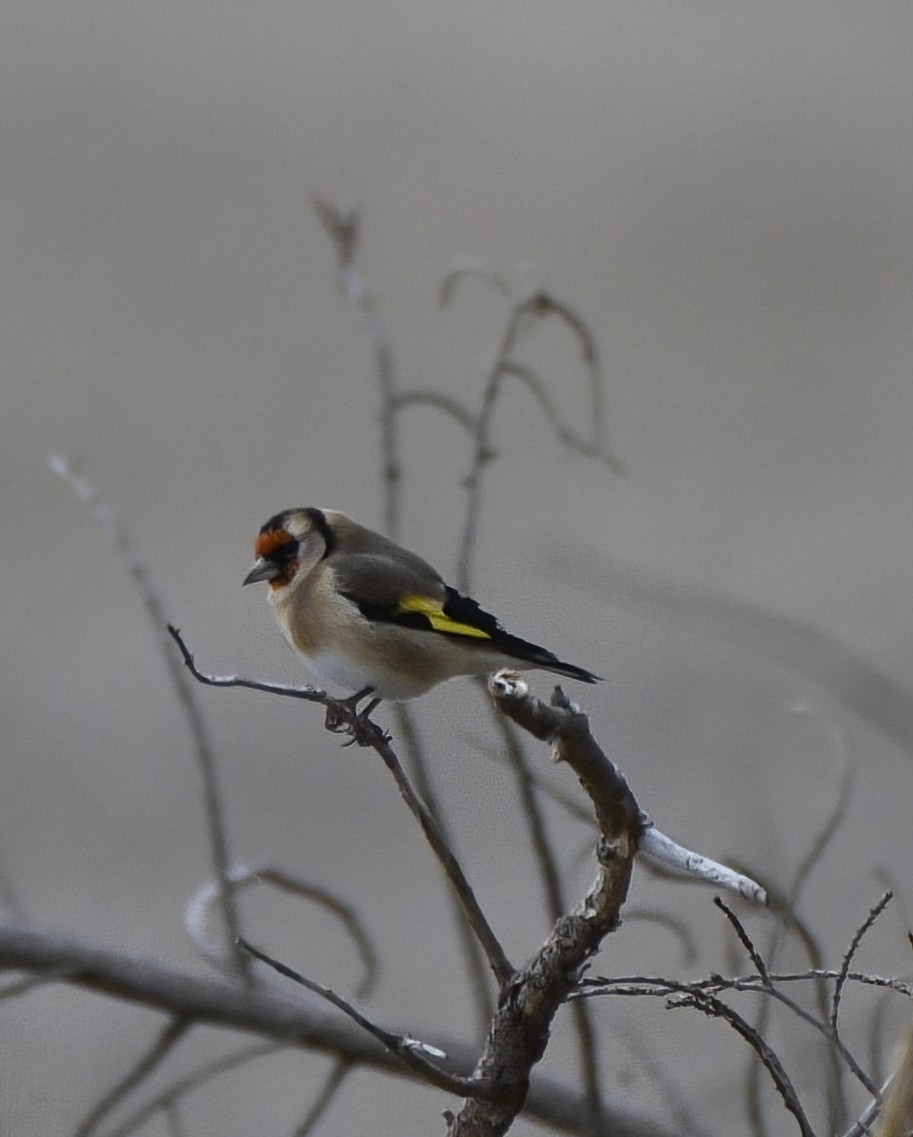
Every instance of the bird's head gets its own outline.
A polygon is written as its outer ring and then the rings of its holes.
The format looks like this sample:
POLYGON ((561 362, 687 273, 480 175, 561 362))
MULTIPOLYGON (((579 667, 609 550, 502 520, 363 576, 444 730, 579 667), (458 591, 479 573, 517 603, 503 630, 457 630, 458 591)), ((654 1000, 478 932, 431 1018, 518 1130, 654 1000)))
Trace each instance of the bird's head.
POLYGON ((255 541, 256 561, 243 581, 244 585, 266 580, 272 590, 284 589, 308 575, 319 562, 330 554, 335 544, 335 537, 324 511, 313 508, 287 510, 272 517, 260 530, 255 541))

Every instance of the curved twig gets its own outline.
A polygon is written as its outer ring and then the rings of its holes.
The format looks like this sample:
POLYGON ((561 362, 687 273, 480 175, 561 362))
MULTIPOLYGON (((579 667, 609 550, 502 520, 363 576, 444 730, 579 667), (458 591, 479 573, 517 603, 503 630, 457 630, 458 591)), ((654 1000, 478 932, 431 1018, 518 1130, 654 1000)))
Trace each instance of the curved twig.
POLYGON ((510 295, 510 287, 503 277, 474 260, 467 260, 457 264, 445 274, 439 289, 438 299, 441 306, 445 306, 453 299, 457 287, 464 279, 472 279, 486 282, 494 286, 502 296, 506 298, 510 295))
POLYGON ((391 404, 394 410, 400 410, 410 406, 431 406, 441 410, 472 436, 477 430, 477 418, 457 400, 444 394, 432 391, 422 390, 414 390, 392 396, 391 404))
MULTIPOLYGON (((327 910, 337 917, 352 940, 362 964, 363 973, 354 990, 357 998, 365 999, 375 987, 379 974, 379 960, 373 941, 362 924, 355 910, 335 893, 323 887, 304 880, 280 868, 271 866, 257 867, 239 865, 230 867, 229 876, 234 892, 259 884, 268 884, 282 891, 304 898, 327 910)), ((185 925, 203 955, 209 958, 212 952, 205 932, 209 924, 208 911, 213 902, 215 890, 211 884, 206 884, 192 897, 185 909, 185 925)))

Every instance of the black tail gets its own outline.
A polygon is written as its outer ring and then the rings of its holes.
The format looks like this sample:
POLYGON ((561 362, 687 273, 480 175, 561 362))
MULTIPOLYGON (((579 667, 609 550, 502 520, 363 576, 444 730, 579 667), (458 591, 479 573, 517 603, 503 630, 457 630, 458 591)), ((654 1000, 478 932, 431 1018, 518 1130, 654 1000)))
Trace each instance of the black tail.
POLYGON ((601 682, 603 678, 592 673, 585 669, 555 659, 554 663, 543 663, 539 665, 544 669, 554 673, 572 678, 582 682, 591 683, 601 682))
POLYGON ((602 678, 587 670, 560 660, 551 652, 516 637, 505 634, 503 639, 496 640, 497 646, 519 661, 527 662, 539 668, 583 682, 590 683, 600 682, 602 678))
POLYGON ((463 622, 485 633, 485 639, 468 639, 467 642, 476 644, 481 648, 486 645, 493 645, 518 661, 584 682, 591 683, 602 681, 600 677, 582 668, 564 662, 548 650, 508 633, 494 617, 479 606, 476 601, 462 595, 453 588, 446 587, 447 597, 443 607, 444 613, 457 621, 463 622))

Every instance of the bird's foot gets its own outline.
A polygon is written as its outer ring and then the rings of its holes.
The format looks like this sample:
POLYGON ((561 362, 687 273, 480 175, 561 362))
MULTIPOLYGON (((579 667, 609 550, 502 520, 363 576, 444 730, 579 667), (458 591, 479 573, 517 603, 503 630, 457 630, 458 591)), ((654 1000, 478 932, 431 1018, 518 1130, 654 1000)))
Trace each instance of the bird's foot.
POLYGON ((374 691, 374 687, 366 687, 326 710, 326 728, 334 733, 346 733, 352 736, 349 741, 343 744, 345 748, 356 743, 363 746, 370 745, 370 734, 378 736, 385 742, 390 740, 390 736, 375 723, 370 720, 370 715, 382 700, 378 697, 371 698, 362 710, 358 710, 358 703, 374 691))

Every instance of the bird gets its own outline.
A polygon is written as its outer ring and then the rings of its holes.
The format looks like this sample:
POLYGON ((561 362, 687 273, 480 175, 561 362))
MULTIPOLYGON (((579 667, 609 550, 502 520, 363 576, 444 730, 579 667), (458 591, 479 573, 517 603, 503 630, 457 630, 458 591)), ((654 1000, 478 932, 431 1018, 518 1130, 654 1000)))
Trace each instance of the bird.
POLYGON ((402 701, 418 697, 441 682, 459 676, 481 676, 502 669, 541 669, 591 684, 600 678, 584 668, 564 662, 546 649, 511 634, 475 601, 446 584, 440 574, 419 556, 335 510, 308 507, 281 511, 263 525, 254 541, 256 560, 242 583, 268 582, 269 600, 282 633, 291 647, 303 655, 310 671, 318 680, 337 684, 355 693, 341 702, 365 720, 381 700, 402 701), (370 704, 357 713, 358 702, 370 696, 370 704))

